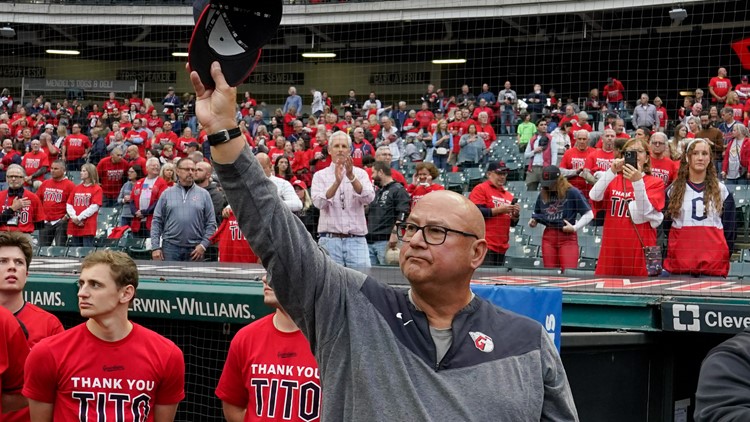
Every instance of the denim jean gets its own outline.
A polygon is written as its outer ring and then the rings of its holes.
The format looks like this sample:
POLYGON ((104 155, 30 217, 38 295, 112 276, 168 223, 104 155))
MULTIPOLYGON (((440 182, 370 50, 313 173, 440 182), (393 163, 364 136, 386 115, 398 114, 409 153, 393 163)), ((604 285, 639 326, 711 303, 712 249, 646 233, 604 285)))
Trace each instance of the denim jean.
POLYGON ((191 254, 195 247, 174 245, 167 242, 162 242, 162 253, 164 261, 191 261, 191 254))
POLYGON ((449 168, 448 163, 448 159, 449 155, 443 155, 433 154, 433 162, 436 167, 440 170, 448 171, 449 168))
POLYGON ((88 247, 94 247, 94 236, 73 236, 69 239, 68 246, 71 247, 81 247, 79 246, 88 247))
POLYGON ((501 121, 500 134, 515 134, 515 118, 516 120, 515 112, 511 109, 504 109, 501 113, 501 121))
POLYGON ((370 261, 372 266, 379 265, 386 265, 385 255, 388 245, 388 241, 377 241, 372 243, 368 243, 369 255, 370 261))
POLYGON ((319 242, 319 246, 324 249, 335 262, 346 267, 352 268, 367 268, 371 266, 368 246, 365 237, 337 238, 321 236, 319 242))

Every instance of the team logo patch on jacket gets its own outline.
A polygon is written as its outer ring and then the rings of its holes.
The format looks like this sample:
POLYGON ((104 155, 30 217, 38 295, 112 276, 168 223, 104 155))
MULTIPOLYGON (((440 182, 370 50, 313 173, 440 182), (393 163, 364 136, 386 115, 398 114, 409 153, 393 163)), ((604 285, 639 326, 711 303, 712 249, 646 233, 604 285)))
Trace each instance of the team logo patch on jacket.
POLYGON ((468 332, 473 341, 475 346, 481 351, 488 353, 492 352, 494 349, 494 343, 492 338, 480 332, 468 332))

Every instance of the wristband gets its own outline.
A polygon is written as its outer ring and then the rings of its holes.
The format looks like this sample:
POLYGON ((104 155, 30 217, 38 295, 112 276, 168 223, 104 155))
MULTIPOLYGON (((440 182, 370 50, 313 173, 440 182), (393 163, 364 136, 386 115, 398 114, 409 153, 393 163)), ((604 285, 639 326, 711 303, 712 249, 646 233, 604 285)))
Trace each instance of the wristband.
POLYGON ((348 179, 350 183, 354 183, 357 179, 356 176, 354 176, 350 179, 348 179))
POLYGON ((221 130, 213 134, 207 136, 207 140, 211 146, 217 146, 221 144, 225 143, 232 139, 236 138, 242 135, 242 133, 238 126, 234 128, 227 130, 228 129, 221 130))

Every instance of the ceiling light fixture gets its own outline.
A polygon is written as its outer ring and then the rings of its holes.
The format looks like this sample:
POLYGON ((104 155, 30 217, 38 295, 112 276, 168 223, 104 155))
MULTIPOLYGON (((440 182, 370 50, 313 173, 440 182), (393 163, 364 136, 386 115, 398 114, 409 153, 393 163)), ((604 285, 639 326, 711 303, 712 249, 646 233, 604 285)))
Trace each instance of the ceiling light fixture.
POLYGON ((172 55, 174 57, 187 57, 190 55, 186 52, 173 52, 172 55))
POLYGON ((464 64, 468 61, 465 59, 434 59, 436 60, 432 60, 432 63, 437 65, 450 64, 464 64))
POLYGON ((50 54, 65 55, 79 55, 80 53, 79 51, 75 50, 64 50, 48 49, 47 48, 46 53, 50 54))
POLYGON ((305 52, 307 53, 302 53, 302 57, 305 58, 313 58, 317 59, 326 58, 334 58, 337 56, 336 53, 330 52, 305 52))

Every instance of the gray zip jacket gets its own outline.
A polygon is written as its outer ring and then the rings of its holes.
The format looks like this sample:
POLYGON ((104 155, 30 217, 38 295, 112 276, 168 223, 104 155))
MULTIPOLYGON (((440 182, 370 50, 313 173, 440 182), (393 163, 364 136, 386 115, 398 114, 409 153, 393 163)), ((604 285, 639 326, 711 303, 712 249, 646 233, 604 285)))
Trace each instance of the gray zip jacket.
POLYGON ((229 201, 252 248, 262 259, 271 276, 270 282, 279 301, 308 339, 319 366, 323 391, 322 421, 575 421, 577 415, 563 366, 554 346, 543 328, 532 320, 498 308, 477 296, 455 316, 452 327, 453 342, 443 359, 436 363, 436 350, 425 314, 415 308, 405 290, 393 288, 359 272, 335 264, 320 250, 303 225, 280 201, 275 186, 268 179, 246 146, 243 154, 231 165, 214 164, 229 201))

